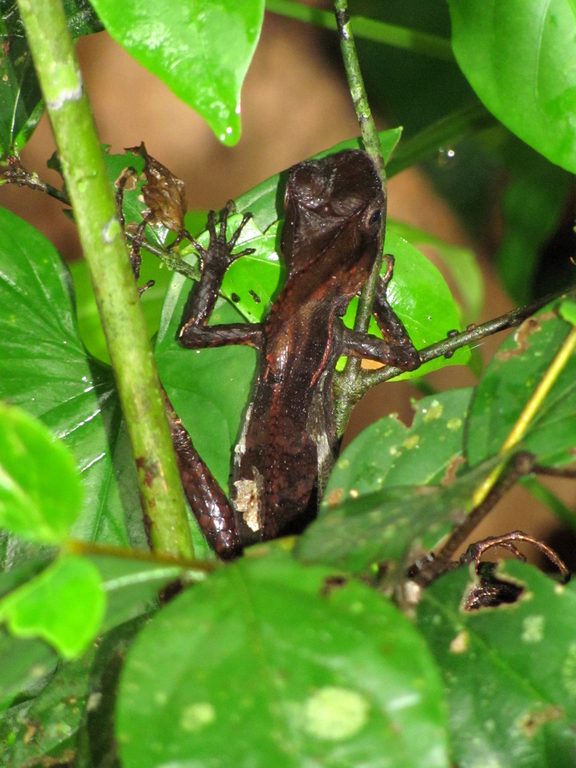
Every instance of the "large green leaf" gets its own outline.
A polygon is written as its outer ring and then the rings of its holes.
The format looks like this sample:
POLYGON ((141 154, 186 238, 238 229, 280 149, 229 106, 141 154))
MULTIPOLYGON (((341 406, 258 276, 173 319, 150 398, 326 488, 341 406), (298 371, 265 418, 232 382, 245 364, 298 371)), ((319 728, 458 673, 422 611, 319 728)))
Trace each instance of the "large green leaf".
POLYGON ((102 631, 106 632, 115 627, 145 614, 158 607, 158 597, 161 590, 170 583, 175 584, 180 578, 184 581, 198 581, 206 577, 204 572, 187 570, 177 565, 132 559, 128 552, 124 558, 102 555, 96 555, 89 558, 91 562, 98 570, 106 600, 106 614, 103 621, 102 631))
POLYGON ((422 642, 408 620, 388 602, 361 584, 351 583, 331 589, 330 570, 298 567, 293 561, 269 559, 258 562, 243 562, 221 570, 206 582, 185 592, 159 613, 142 631, 128 656, 121 681, 117 713, 117 733, 124 767, 189 766, 192 754, 196 765, 285 767, 302 765, 429 768, 447 766, 442 695, 435 669, 422 642))
POLYGON ((11 636, 3 628, 0 632, 0 656, 2 660, 0 667, 0 710, 5 710, 17 696, 27 696, 45 681, 56 665, 57 657, 54 651, 45 643, 37 639, 24 639, 11 636))
POLYGON ((82 487, 73 458, 68 450, 41 424, 20 409, 0 403, 0 527, 35 541, 50 543, 58 543, 66 539, 81 510, 82 496, 82 487))
MULTIPOLYGON (((415 346, 420 349, 446 338, 449 333, 461 329, 461 312, 440 272, 423 253, 396 231, 393 225, 387 229, 384 247, 385 253, 393 253, 395 260, 394 277, 387 290, 387 296, 392 307, 404 323, 415 346)), ((468 348, 458 349, 451 358, 436 358, 410 374, 403 374, 402 378, 418 378, 434 370, 451 365, 462 365, 468 362, 470 355, 468 348)), ((378 333, 376 325, 374 321, 370 330, 374 333, 378 333)))
POLYGON ((467 410, 472 393, 472 389, 455 389, 450 391, 423 398, 414 404, 415 412, 412 424, 408 429, 395 415, 387 416, 373 423, 359 434, 346 448, 337 460, 327 486, 323 507, 326 513, 339 502, 394 486, 420 484, 425 485, 440 483, 461 463, 463 436, 467 410))
POLYGON ((486 107, 520 138, 550 160, 572 172, 576 171, 576 138, 574 119, 576 108, 576 66, 574 62, 574 37, 576 33, 576 8, 571 0, 449 0, 452 28, 453 51, 466 77, 486 107))
POLYGON ((484 301, 484 284, 483 275, 473 250, 469 248, 449 243, 419 228, 402 222, 389 221, 388 230, 403 238, 414 246, 432 248, 452 280, 461 299, 464 317, 471 321, 478 321, 484 301))
POLYGON ((94 662, 95 650, 90 649, 83 657, 72 662, 60 663, 51 678, 40 691, 34 691, 35 695, 24 699, 8 710, 0 721, 0 740, 3 745, 2 757, 6 764, 16 766, 41 765, 43 761, 70 765, 75 753, 74 746, 77 730, 86 716, 85 705, 91 686, 91 667, 94 662))
POLYGON ((199 113, 208 123, 218 138, 226 144, 235 144, 240 136, 240 90, 258 40, 263 19, 264 0, 197 0, 190 2, 167 0, 129 0, 119 3, 114 0, 91 0, 110 34, 140 63, 161 79, 171 90, 199 113))
MULTIPOLYGON (((488 366, 476 390, 471 406, 466 436, 466 453, 469 463, 473 465, 498 453, 535 389, 549 368, 570 330, 570 324, 559 316, 557 302, 523 323, 501 347, 488 366)), ((558 465, 573 462, 576 439, 576 358, 571 356, 531 423, 522 442, 521 447, 534 453, 541 464, 558 465)))
POLYGON ((63 555, 36 577, 0 599, 0 621, 6 622, 13 635, 24 638, 37 637, 44 639, 56 648, 64 658, 75 658, 85 651, 99 630, 105 607, 105 598, 98 572, 94 565, 84 558, 63 555))
POLYGON ((505 766, 509 768, 572 768, 576 751, 576 734, 573 728, 576 716, 576 590, 574 584, 561 586, 531 567, 520 563, 508 563, 499 577, 514 581, 525 589, 518 603, 466 613, 462 608, 462 600, 467 590, 467 573, 463 569, 447 575, 425 591, 418 612, 418 622, 443 672, 449 703, 454 763, 463 768, 479 766, 505 766))
POLYGON ((60 662, 52 677, 44 683, 42 690, 37 690, 7 711, 0 722, 0 742, 3 746, 2 759, 5 765, 22 766, 58 765, 91 767, 116 764, 112 761, 114 750, 111 740, 115 686, 121 662, 127 647, 139 627, 138 622, 129 622, 106 635, 90 647, 83 656, 72 661, 60 662))
POLYGON ((8 211, 0 209, 0 376, 0 397, 20 405, 43 421, 71 450, 81 471, 84 488, 84 503, 81 514, 73 529, 74 535, 85 539, 125 545, 129 540, 144 545, 145 540, 133 466, 130 451, 110 370, 89 358, 80 340, 75 322, 68 274, 53 246, 32 227, 8 211))
POLYGON ((396 485, 361 495, 350 492, 343 501, 337 492, 327 500, 335 505, 330 508, 308 527, 297 543, 296 554, 303 562, 322 563, 357 573, 369 573, 374 565, 386 564, 386 577, 391 587, 403 579, 407 567, 425 551, 430 550, 451 526, 462 521, 471 509, 471 498, 474 491, 494 467, 495 461, 490 461, 460 475, 454 479, 449 472, 444 485, 396 485))

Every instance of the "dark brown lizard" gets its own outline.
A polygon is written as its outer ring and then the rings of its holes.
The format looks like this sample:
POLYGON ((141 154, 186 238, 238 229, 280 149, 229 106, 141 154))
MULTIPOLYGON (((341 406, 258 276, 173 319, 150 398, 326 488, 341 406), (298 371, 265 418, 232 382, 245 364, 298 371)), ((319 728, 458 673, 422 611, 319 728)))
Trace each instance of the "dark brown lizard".
POLYGON ((178 341, 187 348, 247 343, 260 349, 260 367, 244 428, 236 449, 232 481, 231 505, 194 449, 180 421, 172 414, 172 430, 187 495, 209 540, 221 557, 235 556, 247 542, 270 539, 299 530, 312 517, 319 477, 323 482, 333 462, 337 444, 333 413, 332 384, 336 361, 342 355, 367 357, 412 371, 421 361, 403 326, 386 301, 386 286, 392 275, 392 259, 380 287, 374 311, 384 339, 347 330, 340 319, 352 298, 362 289, 382 248, 386 208, 381 182, 372 161, 363 151, 347 151, 318 160, 300 163, 289 170, 285 199, 285 217, 281 247, 287 270, 286 281, 263 323, 211 326, 205 324, 216 299, 215 288, 233 257, 232 246, 226 240, 224 221, 217 228, 213 217, 209 223, 212 245, 201 253, 204 271, 188 302, 178 341))

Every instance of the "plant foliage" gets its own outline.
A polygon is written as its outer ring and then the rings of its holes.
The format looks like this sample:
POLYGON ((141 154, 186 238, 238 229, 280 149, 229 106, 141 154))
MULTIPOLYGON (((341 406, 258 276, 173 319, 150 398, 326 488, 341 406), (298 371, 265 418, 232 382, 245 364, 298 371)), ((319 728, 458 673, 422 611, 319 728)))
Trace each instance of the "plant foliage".
MULTIPOLYGON (((537 464, 558 471, 573 461, 576 442, 576 363, 573 355, 574 301, 554 299, 506 339, 474 387, 431 393, 418 402, 410 427, 390 415, 369 426, 341 453, 330 478, 316 519, 288 552, 281 542, 267 543, 232 565, 218 565, 195 531, 197 560, 177 560, 150 553, 125 420, 93 306, 87 297, 85 267, 74 266, 76 289, 57 251, 39 232, 7 210, 0 209, 0 673, 0 764, 13 766, 71 765, 137 768, 208 766, 313 766, 395 768, 471 768, 478 765, 571 768, 576 752, 576 617, 574 588, 524 563, 496 567, 490 587, 508 585, 516 597, 507 604, 467 611, 468 595, 488 588, 474 568, 460 567, 416 590, 414 563, 461 524, 514 448, 531 452, 537 464)), ((500 262, 503 277, 516 297, 531 297, 540 244, 549 236, 567 199, 568 175, 576 166, 573 42, 576 21, 570 0, 519 0, 507 3, 450 0, 451 40, 431 37, 449 20, 438 2, 425 35, 370 2, 357 5, 373 22, 362 27, 383 61, 389 53, 382 39, 401 49, 414 34, 421 53, 405 52, 426 78, 427 53, 443 51, 443 66, 474 106, 433 97, 443 120, 402 141, 399 128, 379 134, 391 172, 428 157, 456 139, 485 141, 480 157, 497 144, 498 163, 510 172, 500 262)), ((74 38, 106 28, 129 52, 199 113, 225 144, 240 136, 240 90, 263 24, 264 0, 204 0, 200 2, 67 0, 63 3, 74 38)), ((248 348, 209 349, 193 354, 175 344, 175 334, 191 281, 177 272, 144 295, 162 381, 196 446, 224 489, 227 485, 231 455, 249 395, 257 354, 248 348)), ((463 302, 463 310, 419 246, 432 242, 427 233, 390 222, 385 249, 397 257, 389 298, 419 348, 430 346, 475 317, 481 302, 481 277, 471 254, 434 241, 463 302)), ((239 245, 255 249, 229 269, 213 321, 260 321, 281 279, 278 245, 280 173, 239 197, 236 209, 254 213, 239 245)), ((44 109, 17 4, 0 0, 0 30, 5 54, 0 63, 0 149, 6 162, 25 145, 44 109)), ((409 375, 419 380, 434 368, 478 363, 464 348, 409 375)), ((141 183, 125 195, 124 214, 132 227, 142 216, 141 183)), ((105 155, 111 182, 129 165, 142 170, 140 157, 105 155)), ((273 12, 304 13, 312 24, 324 18, 298 3, 268 2, 273 12)), ((548 492, 541 491, 567 527, 576 527, 576 516, 548 492)), ((171 234, 157 227, 144 246, 165 254, 171 234)), ((176 272, 197 269, 194 249, 181 244, 176 272)))

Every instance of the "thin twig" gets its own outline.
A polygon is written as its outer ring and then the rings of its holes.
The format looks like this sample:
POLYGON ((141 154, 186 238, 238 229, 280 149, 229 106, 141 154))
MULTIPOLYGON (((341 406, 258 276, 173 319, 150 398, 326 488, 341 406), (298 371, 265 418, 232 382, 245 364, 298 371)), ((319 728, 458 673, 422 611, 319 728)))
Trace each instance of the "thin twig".
MULTIPOLYGON (((485 338, 498 332, 516 327, 539 310, 556 299, 574 292, 575 288, 566 294, 566 291, 545 296, 523 307, 516 308, 502 315, 481 324, 469 326, 466 330, 459 333, 450 334, 446 339, 435 343, 419 351, 423 364, 439 357, 449 357, 460 348, 471 345, 485 338)), ((359 398, 372 387, 400 375, 404 371, 394 366, 387 366, 377 370, 364 372, 361 384, 358 389, 359 398)))
MULTIPOLYGON (((347 0, 335 0, 335 9, 341 50, 352 100, 361 131, 364 148, 376 166, 381 179, 384 196, 383 224, 382 241, 384 240, 386 217, 386 177, 378 134, 369 105, 360 68, 355 44, 349 20, 347 0)), ((347 422, 354 403, 354 393, 360 373, 361 360, 355 358, 348 358, 344 370, 338 380, 338 393, 335 397, 335 417, 339 432, 343 431, 343 427, 347 422)), ((356 331, 365 332, 368 327, 377 288, 383 257, 381 252, 376 259, 370 275, 361 293, 354 325, 356 331)))

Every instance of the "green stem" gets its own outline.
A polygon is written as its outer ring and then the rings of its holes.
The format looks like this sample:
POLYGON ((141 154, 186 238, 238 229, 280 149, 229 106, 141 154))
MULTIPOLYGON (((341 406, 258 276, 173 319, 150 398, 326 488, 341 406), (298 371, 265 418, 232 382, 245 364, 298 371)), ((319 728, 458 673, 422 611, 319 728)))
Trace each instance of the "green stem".
POLYGON ((166 553, 153 552, 131 548, 127 548, 110 545, 102 545, 74 539, 70 539, 62 545, 61 550, 68 554, 117 559, 135 562, 144 562, 160 566, 161 565, 171 566, 193 572, 200 578, 207 574, 212 573, 220 567, 219 562, 215 560, 208 560, 186 559, 181 556, 177 556, 166 553))
MULTIPOLYGON (((360 128, 365 150, 375 164, 381 178, 384 195, 383 228, 386 221, 386 177, 378 133, 368 102, 348 14, 347 0, 335 0, 334 4, 335 8, 341 49, 349 87, 360 128)), ((361 361, 357 358, 348 358, 344 371, 338 379, 335 401, 335 409, 336 427, 339 434, 343 433, 355 400, 355 392, 360 372, 361 361)), ((382 263, 382 252, 376 259, 369 278, 362 291, 355 320, 354 329, 360 332, 367 332, 382 263)), ((382 231, 382 241, 385 239, 382 231)))
POLYGON ((376 166, 381 176, 385 194, 386 194, 384 165, 376 126, 369 106, 350 23, 347 0, 334 0, 335 9, 341 50, 350 92, 360 128, 365 150, 376 166))
POLYGON ((140 492, 149 527, 151 543, 156 551, 179 557, 193 557, 193 551, 184 498, 172 446, 155 366, 121 228, 116 215, 114 197, 108 179, 103 155, 83 88, 81 74, 67 26, 61 0, 19 0, 19 7, 50 118, 70 199, 93 284, 136 463, 140 492))
MULTIPOLYGON (((454 61, 450 41, 444 38, 418 31, 413 29, 390 24, 372 19, 354 15, 354 28, 356 37, 365 39, 446 61, 454 61)), ((266 9, 270 12, 308 23, 325 29, 336 30, 336 23, 332 13, 315 7, 293 2, 289 0, 266 0, 266 9)))

